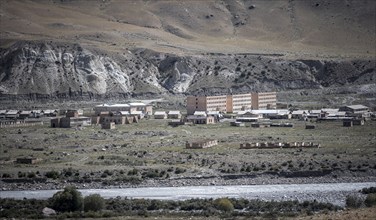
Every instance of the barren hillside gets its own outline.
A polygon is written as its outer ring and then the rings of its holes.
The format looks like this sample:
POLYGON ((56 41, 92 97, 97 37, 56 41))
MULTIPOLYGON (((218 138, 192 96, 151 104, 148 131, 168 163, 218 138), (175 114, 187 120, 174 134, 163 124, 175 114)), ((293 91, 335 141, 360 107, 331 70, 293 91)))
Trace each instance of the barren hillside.
MULTIPOLYGON (((372 0, 316 0, 308 1, 292 0, 280 1, 232 0, 187 1, 109 0, 88 1, 80 0, 23 0, 5 0, 0 2, 0 44, 1 50, 0 91, 3 95, 52 96, 105 96, 141 94, 196 93, 224 93, 230 91, 309 89, 318 89, 336 86, 361 85, 374 85, 376 80, 375 60, 376 54, 376 2, 372 0)), ((371 89, 367 94, 376 92, 371 89)))

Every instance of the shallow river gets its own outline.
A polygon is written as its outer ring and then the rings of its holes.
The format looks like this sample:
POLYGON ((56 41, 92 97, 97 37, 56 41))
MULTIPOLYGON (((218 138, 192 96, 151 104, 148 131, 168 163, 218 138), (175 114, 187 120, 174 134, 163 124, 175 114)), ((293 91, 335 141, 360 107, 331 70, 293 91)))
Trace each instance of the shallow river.
MULTIPOLYGON (((308 200, 316 200, 320 202, 329 202, 337 205, 344 206, 347 194, 355 193, 361 189, 367 187, 376 187, 376 182, 365 182, 363 183, 339 183, 317 184, 291 184, 269 185, 255 185, 209 186, 166 187, 125 188, 101 189, 81 189, 79 190, 84 196, 97 193, 106 198, 122 197, 135 198, 140 198, 164 200, 183 200, 193 198, 212 198, 225 197, 253 199, 272 200, 297 200, 301 201, 308 200)), ((12 198, 21 199, 26 198, 45 199, 50 197, 59 190, 38 190, 34 191, 28 190, 23 191, 0 191, 0 198, 12 198)))

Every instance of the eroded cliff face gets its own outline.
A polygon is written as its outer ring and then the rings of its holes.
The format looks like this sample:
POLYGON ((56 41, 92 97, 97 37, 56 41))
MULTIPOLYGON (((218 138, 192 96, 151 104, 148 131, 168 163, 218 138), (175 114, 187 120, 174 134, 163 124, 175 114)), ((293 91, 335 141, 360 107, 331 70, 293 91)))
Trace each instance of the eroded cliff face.
POLYGON ((375 60, 328 61, 320 60, 287 60, 277 55, 235 54, 203 54, 192 56, 181 56, 156 52, 146 49, 139 49, 132 51, 126 51, 122 54, 116 53, 111 54, 74 44, 35 42, 18 42, 9 48, 1 51, 0 76, 0 92, 4 95, 25 95, 36 94, 47 95, 51 97, 86 97, 90 98, 94 96, 127 96, 131 95, 176 93, 191 94, 218 94, 232 92, 267 91, 274 90, 309 89, 319 89, 325 87, 355 85, 376 84, 375 60))

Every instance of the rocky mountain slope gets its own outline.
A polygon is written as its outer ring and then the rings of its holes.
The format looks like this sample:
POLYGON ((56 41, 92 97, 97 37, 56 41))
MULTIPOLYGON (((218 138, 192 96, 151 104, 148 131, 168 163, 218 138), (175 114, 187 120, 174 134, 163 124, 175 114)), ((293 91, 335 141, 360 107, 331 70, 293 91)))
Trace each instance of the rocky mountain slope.
POLYGON ((186 56, 157 52, 147 49, 137 49, 121 54, 105 54, 106 52, 93 49, 87 49, 77 44, 62 44, 39 42, 20 42, 1 52, 0 78, 2 94, 40 94, 54 96, 92 96, 144 94, 181 93, 194 94, 278 90, 303 89, 314 89, 331 86, 336 86, 370 84, 376 83, 376 77, 375 60, 330 61, 322 60, 288 60, 281 58, 277 55, 237 54, 206 54, 186 56))
POLYGON ((376 2, 371 0, 323 0, 301 1, 294 0, 278 1, 238 0, 178 1, 136 1, 106 0, 90 1, 82 0, 10 1, 0 1, 0 93, 2 97, 18 95, 34 99, 40 97, 81 97, 90 99, 94 97, 120 97, 136 95, 207 94, 220 94, 232 92, 267 91, 274 90, 281 91, 305 89, 359 88, 362 93, 375 94, 376 69, 375 64, 376 50, 370 45, 376 45, 376 2))

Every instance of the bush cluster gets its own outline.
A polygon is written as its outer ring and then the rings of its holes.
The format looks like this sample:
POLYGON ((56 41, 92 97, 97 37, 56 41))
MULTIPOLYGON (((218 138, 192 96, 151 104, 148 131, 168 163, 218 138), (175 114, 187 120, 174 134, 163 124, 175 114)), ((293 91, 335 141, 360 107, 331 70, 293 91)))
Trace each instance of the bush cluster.
POLYGON ((301 203, 297 201, 281 201, 283 202, 240 199, 227 198, 209 199, 192 199, 181 201, 172 201, 141 199, 115 198, 105 200, 98 194, 91 195, 84 198, 74 187, 66 187, 63 191, 57 192, 50 200, 36 200, 26 199, 22 200, 4 199, 0 199, 2 206, 0 213, 0 217, 11 218, 43 218, 41 211, 45 206, 50 207, 58 211, 57 219, 90 217, 91 218, 106 218, 118 216, 139 216, 143 217, 152 216, 217 216, 221 218, 225 218, 239 216, 248 217, 261 216, 266 218, 287 217, 294 216, 304 213, 311 213, 329 210, 336 210, 340 208, 328 203, 320 203, 316 201, 308 201, 301 203), (21 212, 16 210, 24 210, 21 212))

